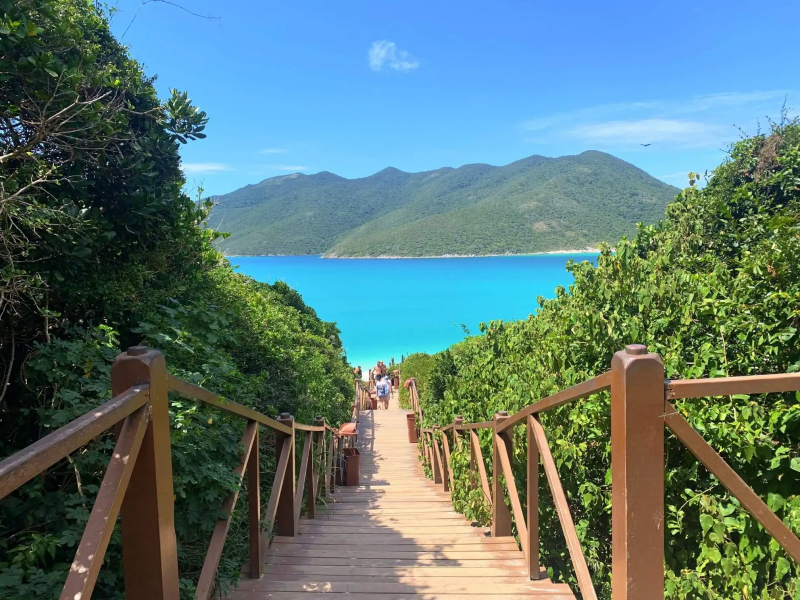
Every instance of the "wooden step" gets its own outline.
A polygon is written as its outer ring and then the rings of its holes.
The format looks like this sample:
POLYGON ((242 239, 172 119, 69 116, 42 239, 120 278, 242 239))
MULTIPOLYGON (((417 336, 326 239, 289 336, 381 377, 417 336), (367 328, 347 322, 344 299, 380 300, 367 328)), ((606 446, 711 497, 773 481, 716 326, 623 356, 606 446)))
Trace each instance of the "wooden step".
POLYGON ((551 583, 544 570, 539 580, 531 581, 527 575, 527 565, 514 537, 491 538, 486 526, 477 526, 453 510, 450 494, 425 477, 417 456, 417 446, 407 442, 406 412, 394 410, 361 413, 358 444, 361 454, 359 486, 337 486, 335 492, 318 511, 315 519, 301 519, 297 536, 274 538, 264 556, 263 576, 259 580, 241 579, 237 588, 228 595, 231 600, 302 600, 311 594, 346 595, 352 600, 454 600, 458 599, 503 600, 530 598, 538 600, 575 600, 568 585, 551 583))

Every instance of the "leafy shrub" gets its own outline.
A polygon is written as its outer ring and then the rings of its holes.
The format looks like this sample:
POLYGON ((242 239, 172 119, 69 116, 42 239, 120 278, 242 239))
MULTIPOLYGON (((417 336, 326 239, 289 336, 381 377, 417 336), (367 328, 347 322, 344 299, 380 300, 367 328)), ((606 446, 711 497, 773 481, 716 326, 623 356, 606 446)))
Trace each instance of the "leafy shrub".
MULTIPOLYGON (((800 314, 800 124, 783 121, 766 134, 740 140, 702 190, 693 182, 667 209, 666 220, 654 226, 641 226, 634 241, 621 240, 614 253, 604 247, 596 267, 587 262, 567 265, 576 280, 569 290, 559 288, 553 300, 538 299, 538 314, 520 322, 495 321, 481 326, 482 335, 466 339, 435 358, 446 378, 443 391, 421 395, 427 422, 449 423, 459 413, 469 421, 489 420, 499 410, 515 411, 554 392, 606 371, 614 352, 631 343, 643 343, 662 356, 667 377, 677 379, 800 371, 800 346, 797 332, 800 314)), ((673 436, 666 436, 666 597, 671 598, 790 599, 800 596, 800 568, 673 436)), ((675 404, 701 434, 796 533, 800 532, 800 407, 796 393, 681 400, 675 404)), ((542 417, 594 582, 602 597, 610 599, 610 447, 609 394, 603 392, 547 413, 542 417)), ((560 527, 545 487, 540 516, 542 560, 556 579, 576 583, 560 527)), ((515 475, 521 496, 525 490, 525 441, 520 429, 515 433, 515 475)), ((491 455, 487 437, 484 441, 484 457, 491 455)))
MULTIPOLYGON (((413 378, 417 378, 419 389, 429 389, 428 383, 435 363, 434 357, 424 353, 414 353, 404 358, 403 361, 393 368, 400 369, 403 381, 413 378)), ((399 402, 401 407, 407 409, 411 408, 409 392, 402 384, 399 391, 399 402)))
MULTIPOLYGON (((309 422, 319 413, 335 424, 348 419, 352 381, 335 324, 322 322, 296 291, 282 283, 262 284, 236 273, 211 244, 223 235, 204 226, 211 202, 191 199, 183 190, 185 182, 180 166, 179 145, 202 138, 207 118, 184 94, 173 91, 168 99, 160 102, 152 81, 110 33, 105 14, 91 0, 0 0, 0 155, 0 410, 0 458, 14 453, 110 398, 110 364, 121 349, 141 343, 164 352, 169 372, 267 414, 291 412, 298 421, 309 422)), ((0 501, 0 599, 26 599, 58 597, 115 444, 110 434, 101 436, 0 501)), ((170 396, 176 522, 182 597, 191 598, 222 500, 237 485, 231 471, 238 462, 244 422, 192 401, 170 396)), ((217 577, 222 589, 236 580, 246 555, 247 494, 241 494, 217 577)), ((121 598, 123 594, 119 530, 113 532, 94 597, 121 598)), ((262 499, 266 503, 275 467, 274 437, 262 429, 262 499)))

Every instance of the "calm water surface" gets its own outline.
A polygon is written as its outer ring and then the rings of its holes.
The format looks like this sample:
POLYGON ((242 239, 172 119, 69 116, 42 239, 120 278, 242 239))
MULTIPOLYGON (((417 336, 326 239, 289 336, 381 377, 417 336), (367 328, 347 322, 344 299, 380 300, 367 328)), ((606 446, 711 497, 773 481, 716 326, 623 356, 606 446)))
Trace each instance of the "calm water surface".
POLYGON ((536 311, 536 296, 553 297, 556 286, 570 284, 573 278, 565 269, 567 259, 595 261, 596 254, 552 255, 472 258, 414 259, 324 259, 314 256, 268 257, 228 257, 239 271, 263 282, 284 281, 302 294, 305 302, 314 308, 323 320, 336 322, 341 331, 344 345, 351 363, 366 368, 381 359, 387 362, 392 357, 399 361, 401 355, 413 352, 437 352, 464 338, 463 324, 474 334, 478 333, 478 323, 498 319, 521 319, 536 311))

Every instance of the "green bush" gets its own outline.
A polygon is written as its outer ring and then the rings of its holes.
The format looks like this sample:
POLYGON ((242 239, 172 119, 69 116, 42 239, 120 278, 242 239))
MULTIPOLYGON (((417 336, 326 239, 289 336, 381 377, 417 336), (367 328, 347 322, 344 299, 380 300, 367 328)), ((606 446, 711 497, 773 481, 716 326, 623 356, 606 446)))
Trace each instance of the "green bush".
MULTIPOLYGON (((770 133, 740 140, 702 190, 695 181, 668 206, 666 219, 657 225, 641 227, 634 241, 621 240, 614 253, 605 247, 596 266, 586 262, 567 266, 576 279, 568 291, 560 287, 554 300, 538 299, 538 314, 519 322, 495 321, 481 327, 483 335, 468 338, 435 358, 446 379, 443 391, 421 395, 427 424, 451 422, 457 413, 469 421, 484 421, 500 410, 516 411, 543 397, 608 370, 613 353, 632 343, 643 343, 662 356, 668 378, 678 379, 800 371, 800 348, 797 331, 800 314, 800 126, 796 121, 773 125, 770 133)), ((800 597, 800 568, 673 436, 666 441, 666 598, 787 599, 800 597)), ((681 400, 675 404, 691 423, 795 533, 800 532, 800 406, 797 393, 681 400)), ((544 414, 542 418, 595 585, 603 598, 611 598, 609 394, 601 393, 544 414)), ((540 514, 542 562, 556 579, 576 583, 563 536, 545 485, 540 514)), ((515 437, 515 475, 519 492, 525 497, 525 441, 519 429, 515 437)), ((470 503, 467 497, 456 497, 457 504, 470 503)), ((484 456, 491 452, 486 438, 484 456)))
MULTIPOLYGON (((433 356, 423 353, 414 353, 404 358, 404 361, 392 368, 401 370, 401 377, 403 382, 408 379, 417 378, 419 389, 429 389, 428 383, 434 367, 435 361, 433 356)), ((399 392, 399 403, 402 408, 407 409, 411 408, 409 393, 408 389, 401 384, 399 392)))

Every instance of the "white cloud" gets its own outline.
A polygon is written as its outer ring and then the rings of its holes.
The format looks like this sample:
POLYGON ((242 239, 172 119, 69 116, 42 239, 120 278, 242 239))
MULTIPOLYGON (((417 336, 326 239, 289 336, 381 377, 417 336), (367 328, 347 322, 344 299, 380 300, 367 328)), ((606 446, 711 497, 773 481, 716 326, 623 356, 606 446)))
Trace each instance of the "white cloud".
POLYGON ((260 155, 261 154, 281 154, 286 152, 286 149, 280 148, 268 148, 259 150, 260 155))
POLYGON ((756 120, 767 115, 778 115, 785 96, 794 94, 784 90, 729 92, 694 96, 682 99, 606 104, 580 108, 572 111, 542 116, 523 122, 523 130, 536 132, 527 140, 539 144, 546 143, 580 141, 608 149, 653 144, 651 152, 661 148, 719 148, 739 137, 735 126, 754 128, 756 120))
POLYGON ((383 40, 373 42, 368 54, 368 58, 370 67, 373 71, 381 71, 385 66, 391 69, 399 71, 406 72, 413 70, 419 67, 419 62, 409 53, 403 50, 399 50, 394 42, 383 40))
POLYGON ((188 174, 212 174, 223 171, 229 171, 233 169, 229 165, 221 163, 183 163, 182 166, 184 172, 188 174))

